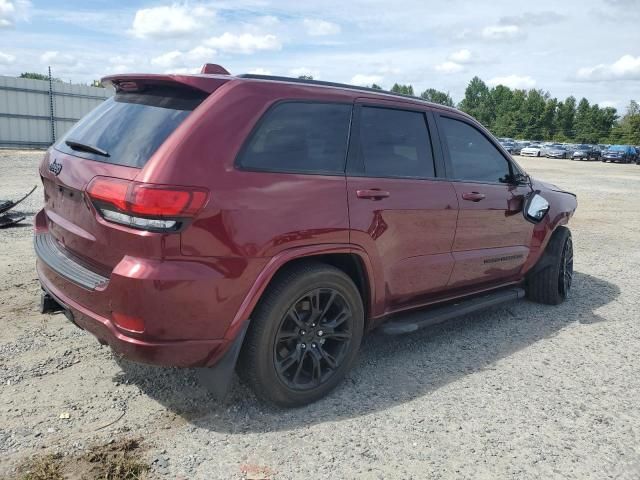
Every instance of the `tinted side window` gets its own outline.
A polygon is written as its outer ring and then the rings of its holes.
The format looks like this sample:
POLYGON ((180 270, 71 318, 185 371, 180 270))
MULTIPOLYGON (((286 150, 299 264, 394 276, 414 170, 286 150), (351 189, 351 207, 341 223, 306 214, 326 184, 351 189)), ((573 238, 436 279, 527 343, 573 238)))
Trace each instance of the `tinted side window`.
POLYGON ((509 182, 510 172, 508 162, 495 146, 478 130, 464 122, 440 116, 443 133, 447 143, 451 162, 452 171, 449 176, 454 179, 493 183, 505 183, 509 182))
POLYGON ((360 114, 359 150, 365 174, 371 176, 428 178, 435 176, 434 164, 430 138, 424 113, 375 107, 363 107, 360 114))
POLYGON ((268 111, 239 157, 239 162, 242 167, 261 170, 290 172, 343 173, 345 161, 350 120, 352 106, 345 104, 334 104, 291 102, 278 104, 268 111))

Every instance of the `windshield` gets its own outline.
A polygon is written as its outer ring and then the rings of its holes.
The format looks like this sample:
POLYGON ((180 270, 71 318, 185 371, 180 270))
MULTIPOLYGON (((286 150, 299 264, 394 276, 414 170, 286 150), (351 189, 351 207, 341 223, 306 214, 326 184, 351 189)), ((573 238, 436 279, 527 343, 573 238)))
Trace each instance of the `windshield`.
POLYGON ((627 147, 623 145, 616 145, 609 147, 609 151, 621 151, 623 152, 627 150, 627 147))
POLYGON ((148 91, 127 93, 120 92, 105 101, 80 120, 55 146, 57 150, 77 156, 106 163, 142 168, 153 154, 166 139, 203 100, 206 94, 194 90, 182 88, 152 87, 148 91))

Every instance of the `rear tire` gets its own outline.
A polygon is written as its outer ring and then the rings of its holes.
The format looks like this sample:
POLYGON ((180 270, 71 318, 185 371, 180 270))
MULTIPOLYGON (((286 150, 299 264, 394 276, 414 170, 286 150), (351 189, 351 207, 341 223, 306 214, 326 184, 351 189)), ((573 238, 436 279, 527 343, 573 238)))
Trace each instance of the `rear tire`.
POLYGON ((554 232, 540 261, 546 264, 542 269, 531 275, 527 280, 527 296, 530 300, 540 303, 551 305, 561 304, 569 296, 573 277, 573 246, 571 232, 567 227, 559 226, 554 232))
POLYGON ((362 338, 364 327, 364 309, 359 290, 346 274, 333 266, 314 262, 309 262, 291 267, 278 274, 261 299, 254 312, 238 363, 238 374, 254 391, 260 399, 282 407, 297 407, 313 402, 323 397, 338 385, 355 362, 362 338))

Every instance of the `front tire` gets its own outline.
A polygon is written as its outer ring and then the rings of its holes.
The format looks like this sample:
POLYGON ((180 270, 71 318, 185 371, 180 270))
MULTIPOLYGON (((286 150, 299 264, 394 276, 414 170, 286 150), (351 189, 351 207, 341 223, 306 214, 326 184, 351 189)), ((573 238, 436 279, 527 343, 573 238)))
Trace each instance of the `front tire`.
POLYGON ((562 303, 569 296, 573 278, 573 246, 571 232, 567 227, 561 226, 554 231, 543 256, 540 260, 543 264, 542 268, 531 275, 527 280, 527 296, 530 300, 540 303, 554 305, 562 303))
POLYGON ((313 402, 323 397, 340 383, 355 361, 361 343, 364 327, 364 309, 360 292, 351 279, 342 271, 332 266, 319 263, 311 262, 293 266, 279 273, 261 299, 254 312, 241 354, 238 366, 238 374, 254 391, 259 398, 282 407, 297 407, 313 402))

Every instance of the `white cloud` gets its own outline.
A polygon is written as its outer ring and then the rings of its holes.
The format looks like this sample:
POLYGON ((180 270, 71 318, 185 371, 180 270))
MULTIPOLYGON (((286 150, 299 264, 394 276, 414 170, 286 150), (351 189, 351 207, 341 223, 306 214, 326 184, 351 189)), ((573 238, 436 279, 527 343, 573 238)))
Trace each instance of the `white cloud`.
POLYGON ((217 53, 214 49, 200 45, 188 51, 186 55, 188 60, 197 62, 206 63, 211 61, 215 57, 217 53))
POLYGON ((161 55, 151 59, 151 63, 158 66, 163 67, 171 67, 182 61, 183 53, 177 50, 167 52, 161 55))
POLYGON ((618 109, 618 102, 609 100, 604 100, 598 103, 598 105, 602 108, 607 108, 609 107, 618 109))
POLYGON ((130 32, 135 36, 139 38, 169 38, 174 37, 187 36, 202 28, 204 19, 209 21, 215 16, 215 12, 208 8, 202 6, 190 7, 186 5, 172 4, 174 5, 141 9, 136 12, 130 32))
POLYGON ((10 28, 14 26, 17 21, 23 20, 27 20, 31 4, 30 0, 0 0, 0 28, 10 28))
POLYGON ((170 51, 156 57, 151 60, 151 64, 164 68, 171 68, 177 72, 185 68, 200 71, 201 64, 209 62, 216 56, 216 50, 203 46, 198 46, 188 51, 184 52, 177 50, 170 51))
POLYGON ((256 51, 277 50, 281 49, 281 43, 277 37, 271 34, 261 35, 257 35, 246 33, 238 35, 226 32, 220 36, 208 38, 204 43, 208 46, 226 52, 248 54, 253 53, 256 51))
POLYGON ((487 84, 491 86, 503 85, 508 87, 512 89, 530 89, 535 87, 536 81, 532 77, 528 76, 508 75, 510 76, 495 77, 487 81, 487 84))
POLYGON ((109 60, 111 64, 118 65, 133 65, 133 64, 138 62, 138 59, 132 55, 117 55, 109 58, 109 60))
POLYGON ((78 64, 78 60, 74 56, 67 54, 63 54, 57 51, 47 51, 40 56, 40 60, 44 63, 48 65, 55 66, 74 66, 78 64))
POLYGON ((339 25, 334 23, 322 20, 316 19, 304 19, 303 22, 308 34, 312 36, 321 36, 334 35, 340 33, 341 29, 339 25))
POLYGON ((256 68, 251 69, 247 72, 250 74, 261 75, 271 75, 272 73, 271 71, 260 67, 258 67, 256 68))
POLYGON ((447 61, 442 63, 435 66, 435 69, 439 72, 443 73, 448 74, 458 73, 464 70, 464 68, 461 64, 451 61, 447 61))
POLYGON ((640 56, 636 57, 629 55, 625 55, 611 64, 601 64, 591 67, 580 68, 577 72, 576 76, 578 80, 587 81, 603 81, 626 80, 640 80, 640 56))
POLYGON ((383 77, 379 75, 373 75, 357 74, 350 79, 350 84, 362 86, 369 86, 375 83, 377 84, 382 83, 383 77))
POLYGON ((562 22, 569 18, 568 16, 558 12, 548 10, 550 11, 529 12, 525 12, 519 15, 501 17, 498 23, 502 25, 533 26, 543 25, 545 26, 562 22))
POLYGON ((320 73, 319 71, 310 69, 306 67, 300 67, 289 70, 289 75, 294 77, 305 76, 311 76, 315 79, 318 79, 320 73))
POLYGON ((482 31, 481 34, 484 39, 491 40, 505 40, 518 38, 523 36, 524 34, 520 27, 516 25, 493 25, 485 27, 482 31))
POLYGON ((10 54, 5 53, 0 51, 0 65, 8 65, 14 62, 15 60, 15 56, 10 54))
POLYGON ((462 49, 452 53, 449 57, 449 60, 453 62, 461 64, 462 63, 466 63, 470 61, 471 59, 471 54, 470 50, 466 49, 462 49))

